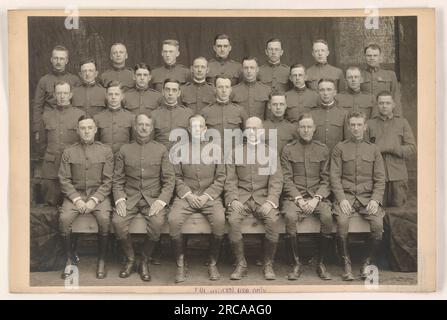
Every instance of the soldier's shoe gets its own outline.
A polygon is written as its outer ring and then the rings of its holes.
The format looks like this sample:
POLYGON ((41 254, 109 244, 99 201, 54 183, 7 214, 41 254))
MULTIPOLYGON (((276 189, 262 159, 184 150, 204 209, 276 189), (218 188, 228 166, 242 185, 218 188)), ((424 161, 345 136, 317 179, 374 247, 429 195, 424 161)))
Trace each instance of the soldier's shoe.
POLYGON ((183 263, 182 265, 177 265, 177 269, 175 279, 175 283, 180 283, 186 281, 186 267, 183 263))
POLYGON ((349 258, 344 256, 342 258, 344 261, 344 273, 342 276, 342 280, 345 281, 351 281, 355 280, 355 279, 352 273, 351 262, 349 258))
POLYGON ((230 275, 230 279, 233 280, 240 280, 244 277, 246 277, 248 272, 246 264, 245 266, 239 263, 238 263, 232 274, 230 275))
POLYGON ((302 272, 301 265, 300 263, 294 265, 292 272, 289 273, 287 277, 288 280, 298 280, 298 279, 301 275, 302 272))
POLYGON ((120 269, 119 277, 122 278, 127 278, 134 272, 135 268, 135 261, 133 260, 128 260, 121 270, 120 269))
POLYGON ((98 259, 97 265, 96 278, 99 279, 105 279, 107 275, 107 273, 105 265, 105 260, 103 259, 98 259))
POLYGON ((142 281, 147 281, 145 282, 151 281, 151 276, 148 264, 148 261, 144 259, 141 260, 139 271, 140 277, 142 281))
POLYGON ((209 264, 208 267, 209 280, 214 281, 220 280, 221 277, 217 267, 216 265, 209 264))
POLYGON ((72 263, 74 265, 78 265, 80 262, 80 258, 78 254, 76 253, 78 252, 74 252, 73 254, 72 263))
POLYGON ((273 265, 270 263, 264 265, 263 270, 265 280, 275 280, 276 278, 276 276, 273 269, 273 265))
POLYGON ((61 278, 64 280, 68 279, 73 273, 73 263, 71 259, 67 259, 65 267, 63 271, 62 270, 61 278))
POLYGON ((317 267, 316 271, 319 277, 323 280, 332 280, 332 276, 331 275, 327 270, 324 264, 323 263, 319 263, 317 266, 317 267))

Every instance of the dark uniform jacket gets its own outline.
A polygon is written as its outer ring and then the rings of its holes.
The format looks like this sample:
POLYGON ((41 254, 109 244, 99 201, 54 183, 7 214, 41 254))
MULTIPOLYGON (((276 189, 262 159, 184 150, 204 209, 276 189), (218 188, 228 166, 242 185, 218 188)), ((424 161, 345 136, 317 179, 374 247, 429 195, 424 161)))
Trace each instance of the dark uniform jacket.
POLYGON ((366 206, 372 198, 382 204, 385 185, 385 171, 382 157, 379 149, 376 145, 364 140, 357 141, 352 138, 336 144, 331 156, 330 175, 331 188, 337 202, 347 199, 352 206, 356 199, 363 205, 366 206))
POLYGON ((287 106, 285 118, 291 122, 296 122, 301 114, 306 112, 310 112, 312 108, 317 106, 319 102, 319 95, 315 91, 311 90, 304 86, 303 88, 294 88, 286 92, 286 98, 287 106))
POLYGON ((208 66, 209 66, 209 72, 207 75, 207 81, 212 84, 215 85, 215 79, 219 76, 225 77, 230 79, 232 86, 236 85, 239 81, 241 74, 242 66, 240 63, 230 59, 214 58, 216 59, 210 59, 208 66))
POLYGON ((158 199, 168 204, 173 194, 175 183, 175 175, 173 167, 169 159, 169 154, 167 149, 161 144, 152 140, 146 143, 135 142, 123 145, 120 149, 115 158, 115 168, 113 178, 113 194, 115 201, 122 198, 126 198, 127 209, 131 210, 141 199, 145 199, 149 206, 158 199))
POLYGON ((65 81, 71 84, 72 88, 80 84, 80 79, 75 75, 68 72, 59 72, 53 71, 40 78, 36 87, 35 92, 32 108, 33 116, 33 132, 36 132, 40 130, 42 122, 42 117, 44 110, 49 111, 53 109, 57 104, 56 99, 54 96, 54 85, 59 81, 65 81))
POLYGON ((199 114, 202 109, 210 104, 215 102, 215 91, 214 86, 206 82, 198 83, 193 81, 186 84, 181 87, 181 103, 192 110, 194 114, 199 114))
POLYGON ((135 116, 128 111, 122 108, 115 110, 107 107, 105 110, 95 115, 94 118, 98 127, 98 131, 97 135, 102 143, 109 145, 115 154, 123 144, 128 143, 132 137, 132 126, 135 116))
POLYGON ((151 82, 154 89, 160 92, 162 91, 164 82, 168 78, 179 81, 181 85, 182 85, 189 81, 191 76, 190 75, 190 70, 184 66, 180 64, 174 64, 169 66, 165 64, 165 65, 155 68, 152 72, 152 78, 151 82))
POLYGON ((345 80, 344 75, 342 70, 327 63, 324 64, 316 63, 308 68, 306 73, 307 75, 307 84, 309 88, 313 90, 318 91, 318 83, 320 79, 329 79, 335 81, 336 85, 337 92, 342 92, 345 88, 345 80))
POLYGON ((375 99, 371 94, 367 94, 360 91, 356 92, 349 88, 347 90, 339 94, 337 94, 335 98, 339 107, 343 108, 347 113, 354 111, 360 111, 365 114, 368 120, 376 111, 372 111, 375 109, 375 99))
POLYGON ((271 88, 263 84, 258 81, 255 81, 250 83, 243 81, 237 85, 233 87, 232 96, 233 94, 232 101, 245 109, 249 117, 258 117, 263 120, 265 119, 266 107, 269 100, 269 96, 271 92, 271 88))
POLYGON ((112 81, 119 81, 122 85, 123 92, 135 86, 133 85, 135 84, 134 77, 134 70, 128 67, 118 68, 112 67, 104 72, 100 75, 101 83, 106 89, 112 81))
POLYGON ((95 141, 89 144, 83 142, 79 142, 65 149, 63 154, 58 176, 61 186, 62 191, 66 197, 72 201, 80 196, 84 200, 93 197, 97 199, 101 202, 110 195, 112 187, 112 181, 114 165, 114 160, 112 151, 110 147, 99 142, 95 141))
POLYGON ((329 182, 329 161, 330 157, 329 150, 325 145, 318 141, 313 140, 308 143, 300 138, 285 146, 281 155, 281 165, 284 177, 284 196, 292 201, 297 197, 312 197, 319 195, 324 198, 328 197, 330 193, 329 182))
POLYGON ((160 105, 162 98, 161 93, 153 89, 149 88, 145 89, 145 90, 135 87, 128 90, 125 94, 125 100, 124 105, 127 110, 131 112, 135 115, 142 113, 150 116, 152 111, 156 109, 160 105))
POLYGON ((43 139, 43 145, 46 146, 45 151, 42 168, 42 177, 48 179, 58 179, 58 172, 63 151, 67 147, 78 141, 79 139, 77 131, 78 118, 85 114, 80 110, 70 105, 67 106, 57 106, 50 111, 44 113, 43 118, 43 128, 45 133, 43 139))
POLYGON ((84 82, 79 86, 75 87, 73 90, 72 104, 76 107, 88 114, 92 116, 104 110, 106 105, 105 103, 106 95, 106 89, 99 83, 97 81, 88 84, 84 82))
POLYGON ((270 87, 272 91, 279 92, 285 92, 288 90, 289 84, 290 67, 284 64, 280 63, 274 64, 268 62, 259 68, 258 79, 260 82, 270 87))
POLYGON ((292 142, 297 136, 297 125, 291 123, 283 118, 277 119, 279 118, 272 117, 264 121, 264 127, 265 131, 266 143, 272 147, 269 139, 270 135, 269 133, 269 129, 277 129, 277 151, 279 156, 280 154, 286 144, 292 142))
POLYGON ((416 153, 416 145, 412 130, 407 120, 401 117, 396 115, 391 118, 386 118, 381 115, 376 115, 367 122, 367 136, 369 136, 369 140, 378 146, 382 153, 385 167, 386 181, 395 181, 408 180, 406 161, 416 153), (381 151, 385 149, 387 151, 381 151))
POLYGON ((283 176, 278 155, 275 150, 271 150, 268 145, 259 144, 265 149, 264 154, 268 157, 277 157, 277 163, 276 169, 268 163, 266 164, 260 164, 258 160, 253 164, 248 164, 247 157, 247 144, 235 146, 235 153, 242 152, 244 158, 242 164, 235 164, 235 158, 233 155, 233 162, 226 165, 227 175, 225 186, 225 203, 227 207, 234 199, 244 203, 251 198, 259 205, 263 204, 267 201, 273 203, 276 208, 279 206, 279 198, 282 191, 283 183, 283 176), (262 174, 259 171, 260 168, 267 171, 262 174))

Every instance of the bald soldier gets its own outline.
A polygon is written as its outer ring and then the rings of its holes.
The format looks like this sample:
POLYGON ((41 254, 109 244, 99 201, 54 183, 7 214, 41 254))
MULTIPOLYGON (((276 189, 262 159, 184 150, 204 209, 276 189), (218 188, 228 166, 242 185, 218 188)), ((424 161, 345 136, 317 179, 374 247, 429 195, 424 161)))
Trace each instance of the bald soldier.
POLYGON ((239 129, 243 130, 245 121, 248 117, 246 110, 237 104, 230 101, 230 97, 232 92, 231 79, 218 76, 215 84, 216 90, 216 102, 202 109, 201 114, 205 119, 206 123, 208 129, 212 128, 218 130, 221 136, 222 146, 224 139, 224 129, 239 129))
POLYGON ((202 109, 210 104, 215 102, 215 91, 214 86, 206 81, 206 77, 209 71, 208 62, 205 57, 199 57, 194 60, 191 69, 192 81, 186 84, 181 87, 181 96, 180 98, 183 105, 189 108, 193 111, 193 114, 199 114, 202 109))
POLYGON ((291 123, 283 117, 284 116, 288 107, 284 93, 277 93, 275 92, 270 95, 268 105, 268 109, 271 114, 269 119, 265 120, 264 125, 265 132, 266 136, 266 143, 270 144, 269 138, 270 134, 269 129, 276 129, 277 140, 276 144, 278 155, 280 155, 285 145, 293 141, 296 137, 296 125, 291 123))
POLYGON ((209 71, 207 77, 207 81, 210 83, 215 84, 217 77, 225 77, 230 79, 232 86, 236 85, 239 81, 242 67, 240 63, 233 60, 229 59, 229 55, 232 49, 231 40, 229 36, 225 34, 217 34, 214 40, 213 50, 215 53, 215 58, 210 59, 209 66, 209 71))
POLYGON ((77 123, 77 119, 85 113, 78 109, 73 107, 70 101, 73 95, 70 83, 65 81, 57 81, 54 86, 54 96, 56 100, 56 106, 49 111, 44 112, 42 120, 42 146, 45 151, 42 166, 42 193, 45 203, 52 206, 59 206, 62 200, 62 196, 58 176, 58 172, 61 161, 62 154, 65 148, 78 141, 79 137, 76 133, 77 123))
POLYGON ((318 104, 319 100, 319 96, 317 92, 306 87, 306 83, 305 82, 307 77, 306 73, 306 69, 304 65, 300 64, 295 64, 290 67, 290 80, 293 84, 293 88, 286 92, 286 98, 287 106, 285 118, 291 122, 297 122, 300 115, 305 112, 310 112, 310 110, 318 104))
MULTIPOLYGON (((226 177, 225 164, 208 163, 206 159, 202 159, 201 154, 205 150, 211 145, 204 140, 207 129, 204 118, 198 114, 189 118, 190 124, 189 129, 190 139, 187 148, 189 154, 177 164, 174 164, 176 179, 175 197, 168 217, 171 238, 174 244, 177 269, 175 283, 186 281, 185 251, 183 235, 182 234, 182 226, 193 213, 200 213, 205 216, 209 222, 212 234, 210 241, 210 245, 208 269, 209 279, 214 281, 220 279, 220 275, 217 267, 218 260, 225 231, 225 211, 221 197, 226 177), (197 148, 199 159, 194 159, 195 145, 197 148)), ((221 153, 220 147, 213 150, 221 153)), ((209 155, 212 158, 214 154, 209 155)))
POLYGON ((168 39, 163 41, 161 54, 163 59, 164 65, 159 67, 155 68, 152 73, 152 87, 157 91, 161 92, 164 86, 164 82, 167 78, 178 81, 180 85, 185 84, 190 78, 190 70, 184 66, 177 63, 177 58, 180 56, 179 43, 177 40, 168 39))
POLYGON ((134 81, 133 72, 131 68, 126 66, 126 61, 128 57, 127 49, 125 45, 121 43, 115 43, 111 46, 110 53, 110 58, 112 66, 111 68, 102 73, 100 77, 102 84, 105 88, 109 87, 111 82, 120 82, 122 87, 122 91, 126 91, 134 86, 134 81))
POLYGON ((266 108, 270 92, 271 94, 271 88, 256 80, 259 70, 258 63, 256 57, 245 57, 242 61, 243 80, 238 84, 233 87, 233 96, 232 101, 245 109, 249 117, 257 117, 261 119, 265 119, 266 108))
POLYGON ((139 63, 134 66, 134 75, 135 87, 128 90, 125 95, 125 100, 124 104, 125 108, 131 112, 136 115, 143 113, 149 115, 154 110, 158 107, 161 101, 162 97, 161 93, 149 87, 149 83, 151 79, 151 70, 148 64, 143 63, 139 63))
POLYGON ((361 91, 361 86, 363 79, 361 73, 361 71, 358 67, 352 66, 347 68, 346 73, 346 77, 347 89, 344 91, 336 95, 335 99, 337 100, 338 106, 344 109, 348 113, 352 111, 360 111, 366 115, 367 119, 371 117, 375 103, 375 98, 370 94, 365 93, 361 91))
POLYGON ((132 123, 134 115, 122 107, 122 102, 124 98, 123 90, 120 83, 115 81, 112 81, 106 91, 106 99, 107 107, 101 112, 95 115, 94 118, 97 124, 99 141, 110 146, 115 154, 122 145, 129 142, 132 136, 132 123))
POLYGON ((281 166, 283 170, 284 180, 282 211, 285 216, 289 245, 294 263, 293 269, 288 276, 288 280, 298 280, 302 271, 299 256, 299 249, 297 235, 297 223, 302 222, 307 216, 317 215, 321 225, 319 245, 319 256, 317 266, 317 273, 322 280, 331 280, 331 276, 327 270, 325 264, 330 253, 332 241, 332 219, 331 204, 328 198, 330 194, 329 179, 329 163, 330 155, 327 146, 318 141, 313 140, 313 135, 316 129, 312 116, 308 113, 303 113, 298 120, 298 128, 299 138, 293 142, 285 146, 281 155, 281 166))
POLYGON ((50 60, 52 67, 52 71, 40 78, 37 84, 32 105, 33 121, 33 132, 35 141, 39 144, 41 143, 42 125, 42 116, 44 112, 53 110, 57 106, 57 101, 54 92, 55 84, 60 81, 64 81, 70 84, 71 89, 76 86, 81 82, 77 76, 66 71, 66 67, 69 61, 69 53, 68 49, 60 45, 56 45, 52 51, 50 60))
POLYGON ((396 105, 396 106, 393 112, 395 114, 402 115, 401 98, 400 86, 397 80, 397 77, 394 71, 382 69, 381 64, 383 57, 382 51, 379 45, 372 43, 365 47, 364 52, 366 63, 366 68, 362 72, 362 79, 361 90, 376 97, 382 91, 387 91, 391 92, 396 105))
POLYGON ((178 128, 188 129, 188 119, 193 115, 192 111, 179 103, 179 99, 181 94, 180 84, 177 80, 168 78, 164 82, 164 86, 162 92, 163 98, 159 108, 153 111, 152 115, 154 122, 154 136, 156 141, 164 145, 169 151, 175 142, 169 140, 169 136, 172 130, 178 128))
POLYGON ((80 138, 80 142, 74 144, 64 150, 60 167, 58 173, 61 189, 65 197, 61 209, 59 219, 59 228, 63 239, 65 252, 67 257, 65 269, 62 274, 63 279, 68 278, 72 272, 70 267, 77 259, 72 251, 71 235, 73 221, 81 214, 93 214, 98 224, 98 258, 96 274, 97 279, 104 279, 107 275, 105 264, 110 224, 110 215, 112 208, 109 196, 111 192, 114 163, 113 153, 110 147, 94 140, 97 128, 93 118, 89 115, 83 115, 77 121, 77 132, 80 138))
POLYGON ((272 91, 281 92, 286 92, 289 87, 289 76, 290 70, 289 66, 281 63, 281 58, 284 52, 282 46, 281 39, 273 38, 267 41, 266 46, 265 52, 267 57, 267 63, 263 65, 259 68, 258 78, 260 82, 270 87, 272 91))
POLYGON ((335 83, 329 79, 321 79, 318 84, 318 90, 320 98, 319 104, 311 110, 311 114, 316 126, 316 129, 314 135, 314 139, 323 143, 328 146, 329 150, 332 150, 335 145, 341 141, 343 141, 348 135, 346 117, 346 112, 338 106, 335 97, 337 92, 336 90, 335 83))
POLYGON ((233 160, 226 165, 227 175, 225 186, 225 204, 227 208, 227 218, 230 226, 229 237, 232 249, 236 259, 236 266, 230 277, 231 280, 241 280, 247 273, 247 263, 244 252, 243 236, 241 230, 241 226, 246 217, 252 215, 258 219, 264 224, 265 230, 263 272, 266 280, 272 280, 276 278, 273 267, 273 262, 279 236, 278 220, 279 216, 279 199, 282 189, 282 173, 277 153, 262 142, 263 138, 262 132, 263 126, 262 120, 254 116, 246 120, 245 131, 247 139, 246 144, 235 146, 233 160), (266 156, 269 161, 267 164, 261 163, 261 158, 254 156, 259 150, 262 155, 266 156), (237 155, 242 155, 243 161, 239 161, 237 155), (254 159, 253 163, 247 159, 254 159))
POLYGON ((382 238, 384 210, 382 208, 382 204, 385 185, 385 172, 383 160, 379 147, 364 139, 364 134, 367 128, 365 115, 360 112, 353 111, 347 117, 351 134, 351 138, 337 144, 332 153, 330 167, 330 179, 332 191, 335 197, 334 212, 337 223, 337 242, 338 250, 344 264, 344 273, 341 278, 345 281, 354 281, 348 247, 349 223, 353 213, 357 213, 369 223, 371 229, 367 243, 367 252, 360 271, 361 276, 364 280, 368 275, 367 267, 375 262, 382 238))
POLYGON ((142 251, 142 257, 139 270, 140 278, 144 281, 151 281, 151 276, 148 261, 156 244, 159 240, 162 227, 165 223, 167 211, 166 206, 171 200, 175 184, 175 176, 173 167, 169 159, 168 149, 152 139, 153 119, 144 114, 135 117, 134 127, 135 135, 135 141, 129 144, 124 144, 116 155, 115 160, 115 168, 113 178, 113 196, 115 200, 116 211, 114 212, 112 221, 114 226, 115 233, 127 258, 127 262, 120 271, 119 277, 126 278, 130 276, 134 270, 135 264, 135 256, 129 231, 129 225, 138 213, 142 214, 146 221, 146 228, 147 232, 142 251))
POLYGON ((82 80, 81 85, 74 87, 73 92, 72 104, 89 115, 93 116, 105 109, 105 95, 106 91, 97 78, 98 74, 96 63, 93 59, 86 59, 80 62, 80 72, 79 74, 82 80))
POLYGON ((318 82, 322 79, 329 79, 334 82, 336 86, 336 90, 339 92, 343 91, 345 87, 345 82, 343 72, 342 70, 327 63, 327 59, 330 53, 329 49, 328 44, 325 40, 320 40, 313 41, 312 54, 313 58, 315 59, 315 63, 307 69, 307 84, 309 88, 313 90, 318 91, 318 82))

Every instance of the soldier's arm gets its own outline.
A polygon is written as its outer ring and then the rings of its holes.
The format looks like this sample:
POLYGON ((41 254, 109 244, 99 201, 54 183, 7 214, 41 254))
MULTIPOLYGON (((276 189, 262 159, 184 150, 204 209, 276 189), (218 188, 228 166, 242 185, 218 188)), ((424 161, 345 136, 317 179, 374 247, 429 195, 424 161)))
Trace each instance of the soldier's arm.
POLYGON ((414 136, 411 128, 407 120, 405 118, 404 120, 403 135, 403 139, 402 144, 398 150, 397 151, 398 154, 401 158, 408 159, 412 156, 416 154, 416 145, 414 136))
POLYGON ((341 175, 342 177, 342 152, 338 145, 336 145, 333 150, 331 157, 330 166, 330 184, 335 197, 338 203, 346 199, 343 189, 341 175))
POLYGON ((101 202, 110 195, 112 188, 112 182, 114 170, 114 160, 112 151, 110 147, 104 145, 105 151, 105 162, 103 166, 102 175, 102 182, 92 197, 97 199, 101 202))
POLYGON ((124 190, 125 180, 126 179, 125 174, 124 165, 125 167, 125 158, 122 152, 122 148, 117 152, 115 156, 115 163, 113 175, 112 180, 112 186, 113 196, 115 200, 116 201, 123 198, 126 200, 127 196, 124 190))
POLYGON ((58 173, 58 177, 60 182, 61 188, 62 193, 68 198, 72 201, 77 198, 81 196, 79 192, 75 188, 72 182, 72 177, 69 153, 65 150, 62 155, 61 162, 58 173))
POLYGON ((280 161, 279 157, 276 157, 277 164, 276 169, 276 171, 269 177, 267 201, 269 201, 275 204, 275 208, 279 207, 279 200, 283 187, 283 175, 280 161))
POLYGON ((33 133, 34 133, 38 132, 41 127, 42 117, 45 100, 45 95, 46 93, 44 84, 42 79, 40 79, 36 87, 34 98, 32 106, 33 122, 33 133))
POLYGON ((176 194, 181 198, 183 198, 188 192, 192 192, 189 186, 184 182, 183 177, 183 173, 181 164, 174 164, 175 178, 175 186, 176 194))
POLYGON ((330 193, 329 165, 329 151, 326 147, 324 154, 326 160, 321 162, 320 163, 320 184, 318 189, 315 194, 322 196, 324 198, 328 197, 330 193))
POLYGON ((174 191, 175 185, 175 174, 173 164, 170 162, 168 149, 163 152, 162 158, 161 169, 161 180, 162 184, 161 193, 158 199, 168 204, 172 197, 174 191))
POLYGON ((226 178, 226 169, 224 164, 217 164, 213 182, 204 192, 204 194, 206 194, 210 196, 214 200, 220 196, 223 191, 224 186, 226 178))
POLYGON ((380 151, 379 148, 374 145, 375 149, 375 158, 373 170, 373 190, 371 198, 372 200, 376 200, 377 202, 382 203, 383 199, 383 196, 385 188, 385 171, 383 159, 380 151))
POLYGON ((283 172, 284 185, 283 187, 284 195, 293 199, 297 197, 302 197, 301 193, 300 192, 295 185, 293 179, 293 171, 292 166, 289 160, 290 150, 286 147, 285 147, 281 155, 281 165, 283 172))

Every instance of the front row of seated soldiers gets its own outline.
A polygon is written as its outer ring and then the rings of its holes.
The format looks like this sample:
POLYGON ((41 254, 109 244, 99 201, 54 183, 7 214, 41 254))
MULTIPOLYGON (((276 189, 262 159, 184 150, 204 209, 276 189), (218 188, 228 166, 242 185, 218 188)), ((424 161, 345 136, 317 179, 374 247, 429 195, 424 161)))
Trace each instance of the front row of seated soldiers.
MULTIPOLYGON (((366 267, 374 262, 382 234, 384 210, 381 205, 386 182, 390 192, 402 192, 405 179, 393 182, 389 167, 414 152, 414 141, 407 121, 392 115, 394 104, 389 92, 378 96, 379 116, 369 121, 374 144, 364 137, 367 128, 365 115, 360 112, 351 112, 347 118, 350 138, 336 145, 329 162, 329 150, 325 145, 312 139, 316 128, 312 114, 303 114, 298 120, 298 139, 285 146, 274 172, 268 165, 267 174, 259 174, 264 165, 248 162, 245 154, 257 148, 266 148, 265 154, 276 158, 271 148, 262 143, 262 136, 257 132, 264 127, 261 119, 252 116, 245 123, 247 142, 234 148, 244 154, 243 163, 213 164, 199 164, 203 169, 187 163, 170 164, 168 148, 151 139, 155 121, 148 115, 139 115, 134 119, 133 128, 135 141, 122 146, 113 160, 111 148, 93 140, 97 129, 95 121, 89 116, 81 115, 76 126, 80 141, 64 150, 59 171, 59 179, 65 199, 61 209, 60 226, 67 254, 67 266, 62 275, 63 279, 71 275, 70 265, 77 262, 78 258, 72 251, 71 236, 71 225, 78 214, 93 213, 99 224, 99 252, 97 278, 105 278, 106 272, 104 257, 112 209, 109 196, 112 192, 115 206, 112 219, 116 234, 128 259, 120 273, 120 277, 129 277, 135 266, 135 258, 129 233, 129 224, 138 212, 144 215, 147 225, 147 237, 144 244, 139 272, 142 280, 149 281, 151 277, 147 261, 160 234, 167 214, 170 225, 170 232, 175 248, 177 268, 176 282, 186 281, 186 271, 181 227, 189 214, 199 212, 206 215, 212 226, 209 274, 211 281, 220 278, 217 266, 225 220, 225 208, 230 228, 229 237, 237 263, 230 279, 240 279, 248 273, 240 224, 246 216, 255 215, 265 226, 264 266, 263 271, 266 279, 275 279, 273 262, 279 235, 278 220, 280 212, 284 214, 295 264, 288 278, 293 281, 301 274, 296 237, 296 222, 306 215, 318 214, 322 225, 321 231, 320 256, 316 271, 322 279, 332 279, 324 264, 331 244, 332 215, 336 217, 338 250, 344 262, 343 280, 353 280, 347 242, 350 218, 355 211, 370 223, 371 230, 368 253, 361 270, 362 277, 366 277, 366 267), (396 122, 392 132, 384 133, 390 121, 396 122), (329 197, 330 189, 335 196, 333 211, 329 197), (175 189, 175 198, 169 213, 167 208, 175 189), (384 168, 381 151, 389 162, 384 168), (281 192, 285 199, 280 203, 281 192)), ((203 136, 206 130, 205 119, 200 116, 189 118, 191 137, 203 136)))

